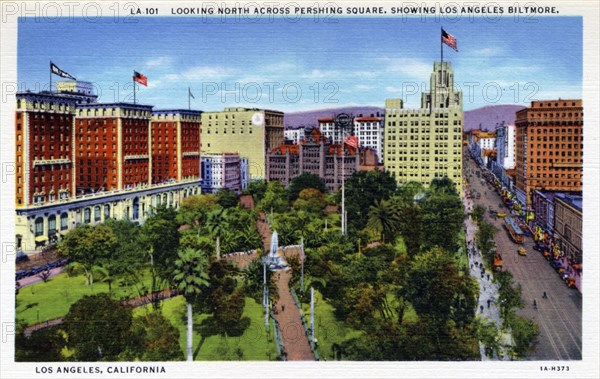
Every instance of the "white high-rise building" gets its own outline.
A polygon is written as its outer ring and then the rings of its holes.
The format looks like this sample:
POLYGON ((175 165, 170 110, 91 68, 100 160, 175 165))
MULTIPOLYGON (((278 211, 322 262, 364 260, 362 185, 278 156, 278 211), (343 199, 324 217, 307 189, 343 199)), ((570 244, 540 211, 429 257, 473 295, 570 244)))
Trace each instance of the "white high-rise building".
POLYGON ((358 139, 360 147, 367 148, 365 147, 371 148, 376 152, 378 163, 383 163, 383 120, 379 117, 359 117, 354 119, 354 131, 355 135, 358 139))

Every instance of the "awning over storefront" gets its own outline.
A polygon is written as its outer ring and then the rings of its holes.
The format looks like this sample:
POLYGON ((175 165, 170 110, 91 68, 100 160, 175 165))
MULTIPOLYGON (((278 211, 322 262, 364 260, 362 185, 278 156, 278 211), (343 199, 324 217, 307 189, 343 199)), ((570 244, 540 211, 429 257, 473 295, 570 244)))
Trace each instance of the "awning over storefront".
POLYGON ((35 242, 43 242, 47 241, 47 237, 43 236, 37 236, 39 237, 35 237, 35 242))

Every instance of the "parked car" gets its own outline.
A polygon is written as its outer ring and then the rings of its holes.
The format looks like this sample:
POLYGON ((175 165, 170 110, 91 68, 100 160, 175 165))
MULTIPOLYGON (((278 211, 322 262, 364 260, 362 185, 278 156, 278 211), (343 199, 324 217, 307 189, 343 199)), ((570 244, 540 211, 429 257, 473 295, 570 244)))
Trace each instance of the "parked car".
POLYGON ((30 260, 29 259, 28 255, 22 252, 23 251, 18 251, 16 255, 16 261, 17 263, 21 262, 25 262, 30 260))
POLYGON ((15 278, 17 281, 22 279, 23 278, 27 276, 27 271, 25 270, 19 270, 15 272, 15 278))

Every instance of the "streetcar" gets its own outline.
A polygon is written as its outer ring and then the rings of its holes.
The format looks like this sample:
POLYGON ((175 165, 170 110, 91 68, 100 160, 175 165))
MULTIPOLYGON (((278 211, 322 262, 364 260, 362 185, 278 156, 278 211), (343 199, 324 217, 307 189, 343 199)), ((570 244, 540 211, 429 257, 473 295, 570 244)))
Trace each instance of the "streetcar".
POLYGON ((504 225, 508 232, 511 238, 515 243, 522 244, 523 242, 523 237, 524 233, 523 232, 516 221, 515 221, 513 217, 505 217, 504 220, 504 225))

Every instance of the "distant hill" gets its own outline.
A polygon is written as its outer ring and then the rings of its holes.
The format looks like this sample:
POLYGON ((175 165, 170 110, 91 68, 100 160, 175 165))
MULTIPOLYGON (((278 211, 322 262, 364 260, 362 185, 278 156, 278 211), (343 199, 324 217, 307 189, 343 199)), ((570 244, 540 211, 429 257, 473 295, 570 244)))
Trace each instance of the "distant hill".
POLYGON ((503 121, 508 124, 514 124, 516 112, 526 107, 519 105, 493 105, 491 106, 487 106, 464 112, 464 130, 470 130, 479 129, 481 124, 481 129, 494 130, 497 123, 501 123, 503 121))
MULTIPOLYGON (((317 119, 327 117, 333 117, 337 114, 342 113, 346 113, 357 117, 372 116, 370 115, 383 117, 384 113, 384 108, 369 106, 354 106, 350 107, 345 107, 285 113, 284 120, 285 127, 310 126, 317 126, 317 119)), ((491 105, 464 112, 465 122, 465 130, 469 130, 478 129, 480 124, 483 129, 493 130, 496 124, 503 121, 506 123, 514 123, 515 117, 515 113, 526 107, 518 105, 491 105)))

